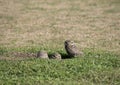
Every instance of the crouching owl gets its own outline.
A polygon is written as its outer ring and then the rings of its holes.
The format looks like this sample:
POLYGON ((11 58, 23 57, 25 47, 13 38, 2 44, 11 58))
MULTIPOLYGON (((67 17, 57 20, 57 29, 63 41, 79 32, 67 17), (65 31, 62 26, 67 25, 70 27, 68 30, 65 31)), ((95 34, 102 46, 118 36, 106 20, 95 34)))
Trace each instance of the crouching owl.
POLYGON ((37 54, 37 58, 49 58, 47 52, 43 50, 39 51, 37 54))
POLYGON ((57 53, 55 53, 49 58, 54 59, 62 59, 61 54, 57 53))

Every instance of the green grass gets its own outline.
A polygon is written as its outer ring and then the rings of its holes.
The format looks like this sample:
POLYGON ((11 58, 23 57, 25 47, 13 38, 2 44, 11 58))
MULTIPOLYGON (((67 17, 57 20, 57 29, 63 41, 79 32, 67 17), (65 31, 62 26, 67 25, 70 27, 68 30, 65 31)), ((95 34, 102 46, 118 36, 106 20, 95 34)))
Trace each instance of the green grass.
MULTIPOLYGON (((0 84, 6 85, 7 84, 11 84, 11 85, 15 84, 26 85, 34 85, 32 84, 41 85, 41 84, 48 85, 67 85, 65 84, 74 85, 119 85, 120 83, 120 56, 113 53, 102 51, 98 51, 91 49, 85 49, 84 51, 85 55, 81 57, 77 58, 68 59, 56 60, 49 60, 32 58, 21 60, 0 60, 0 84)), ((66 55, 64 51, 61 51, 62 56, 66 55)), ((52 51, 48 52, 51 53, 52 51)), ((3 52, 6 53, 6 51, 3 52)))

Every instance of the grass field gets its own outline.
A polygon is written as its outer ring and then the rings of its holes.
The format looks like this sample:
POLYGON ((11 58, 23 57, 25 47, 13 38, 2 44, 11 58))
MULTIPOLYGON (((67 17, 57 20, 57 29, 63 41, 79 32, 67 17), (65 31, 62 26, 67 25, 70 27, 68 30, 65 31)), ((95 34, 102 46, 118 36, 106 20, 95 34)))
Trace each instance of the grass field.
POLYGON ((119 66, 120 68, 120 63, 118 59, 118 55, 112 54, 107 53, 103 52, 98 53, 86 51, 85 56, 83 57, 71 59, 57 60, 53 60, 35 59, 35 58, 24 60, 15 60, 17 61, 11 60, 1 60, 0 63, 0 84, 7 85, 5 84, 12 85, 53 85, 119 85, 120 83, 120 71, 119 66))
POLYGON ((120 26, 120 0, 0 0, 0 84, 3 85, 9 84, 14 85, 12 84, 24 85, 28 84, 32 85, 34 84, 39 85, 43 84, 52 85, 60 84, 61 85, 100 85, 120 85, 120 26), (67 55, 64 49, 64 41, 68 39, 74 40, 79 48, 83 50, 85 55, 79 58, 68 59, 64 59, 60 61, 58 60, 50 60, 38 59, 34 58, 35 53, 42 49, 46 50, 50 54, 57 52, 61 53, 64 58, 67 55), (29 52, 30 56, 27 55, 29 52))

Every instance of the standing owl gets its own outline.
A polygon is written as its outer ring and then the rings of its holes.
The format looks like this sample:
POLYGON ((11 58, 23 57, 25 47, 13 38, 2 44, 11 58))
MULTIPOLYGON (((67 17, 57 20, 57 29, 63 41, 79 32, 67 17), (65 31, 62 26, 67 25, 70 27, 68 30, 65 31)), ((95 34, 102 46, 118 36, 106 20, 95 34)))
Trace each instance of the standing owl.
POLYGON ((74 42, 75 41, 66 40, 64 43, 66 52, 67 52, 70 57, 74 57, 83 55, 83 52, 79 51, 77 47, 74 42))

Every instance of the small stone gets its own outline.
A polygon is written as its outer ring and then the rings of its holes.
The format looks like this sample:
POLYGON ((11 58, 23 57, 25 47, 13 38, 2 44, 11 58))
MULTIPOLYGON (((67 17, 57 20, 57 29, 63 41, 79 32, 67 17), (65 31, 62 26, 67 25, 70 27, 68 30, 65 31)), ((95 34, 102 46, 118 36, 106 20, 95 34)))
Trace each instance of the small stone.
POLYGON ((48 58, 48 55, 46 51, 42 50, 37 53, 37 58, 48 58))

